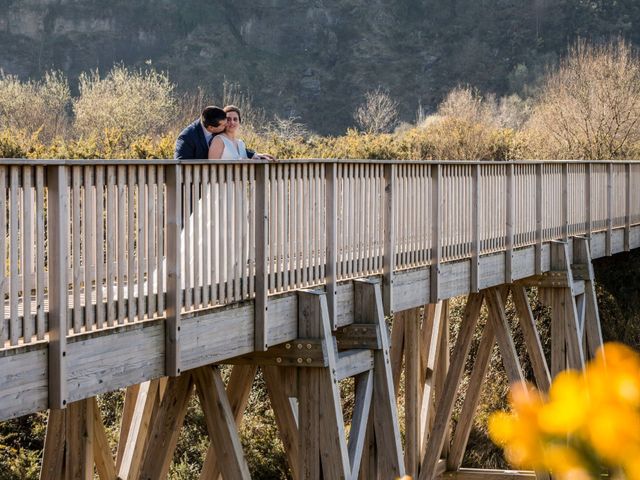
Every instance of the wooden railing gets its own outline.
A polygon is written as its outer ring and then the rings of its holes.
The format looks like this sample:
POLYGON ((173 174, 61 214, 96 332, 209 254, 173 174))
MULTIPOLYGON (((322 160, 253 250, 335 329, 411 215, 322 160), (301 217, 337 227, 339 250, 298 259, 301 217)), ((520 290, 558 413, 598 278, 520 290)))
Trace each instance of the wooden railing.
MULTIPOLYGON (((324 283, 328 292, 335 291, 336 283, 351 278, 382 274, 388 283, 394 272, 469 258, 477 280, 477 256, 535 245, 540 249, 543 242, 606 230, 609 254, 612 229, 624 229, 627 247, 630 227, 640 222, 640 162, 412 162, 308 160, 261 163, 146 161, 36 161, 4 160, 0 166, 0 254, 6 268, 0 268, 0 287, 5 303, 0 324, 0 349, 166 316, 176 332, 181 313, 256 298, 256 326, 264 325, 267 296, 324 283)), ((259 327, 256 331, 256 348, 265 348, 259 327)))

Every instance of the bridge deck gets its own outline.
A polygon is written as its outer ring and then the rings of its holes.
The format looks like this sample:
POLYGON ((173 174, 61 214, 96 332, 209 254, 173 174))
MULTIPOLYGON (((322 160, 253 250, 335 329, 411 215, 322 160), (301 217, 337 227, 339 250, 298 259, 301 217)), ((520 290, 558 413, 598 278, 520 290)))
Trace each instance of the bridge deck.
POLYGON ((163 162, 17 163, 0 166, 0 248, 8 269, 0 273, 0 287, 6 302, 0 330, 0 420, 48 408, 54 383, 70 402, 168 374, 168 356, 181 371, 249 353, 262 344, 274 345, 297 337, 297 288, 323 288, 336 299, 331 306, 337 326, 353 323, 351 278, 378 277, 382 280, 387 311, 399 311, 549 271, 549 242, 584 235, 591 237, 592 258, 640 247, 640 192, 630 187, 640 180, 640 163, 628 162, 435 163, 431 162, 288 162, 280 164, 179 163, 163 162), (167 335, 176 335, 178 348, 167 348, 167 335), (59 336, 61 322, 69 329, 59 336))

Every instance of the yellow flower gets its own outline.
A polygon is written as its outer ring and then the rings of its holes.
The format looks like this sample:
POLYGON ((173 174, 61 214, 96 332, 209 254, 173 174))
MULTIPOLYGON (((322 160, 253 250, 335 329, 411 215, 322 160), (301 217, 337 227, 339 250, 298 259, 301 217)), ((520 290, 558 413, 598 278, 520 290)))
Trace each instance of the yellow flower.
POLYGON ((589 435, 588 439, 597 453, 606 460, 615 464, 621 464, 628 458, 637 454, 640 449, 640 414, 638 410, 613 404, 601 404, 598 409, 593 411, 590 417, 588 427, 589 435))
POLYGON ((538 421, 540 429, 547 434, 558 435, 566 435, 574 432, 586 422, 589 409, 589 397, 584 380, 583 375, 573 370, 567 370, 557 375, 552 384, 549 393, 549 402, 542 406, 538 414, 538 421))
POLYGON ((580 456, 574 449, 566 445, 558 444, 550 444, 545 447, 544 452, 544 466, 555 475, 553 477, 563 480, 590 480, 590 476, 588 472, 582 465, 580 456))

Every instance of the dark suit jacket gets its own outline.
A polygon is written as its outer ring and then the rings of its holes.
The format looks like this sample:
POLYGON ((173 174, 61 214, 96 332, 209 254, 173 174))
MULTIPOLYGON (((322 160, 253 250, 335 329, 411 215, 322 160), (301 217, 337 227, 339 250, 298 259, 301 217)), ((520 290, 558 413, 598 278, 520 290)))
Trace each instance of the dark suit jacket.
MULTIPOLYGON (((200 119, 198 119, 185 128, 180 134, 176 141, 174 153, 174 159, 196 160, 203 159, 207 159, 209 147, 206 140, 201 124, 200 119)), ((254 156, 255 152, 247 149, 247 155, 250 159, 254 156)))

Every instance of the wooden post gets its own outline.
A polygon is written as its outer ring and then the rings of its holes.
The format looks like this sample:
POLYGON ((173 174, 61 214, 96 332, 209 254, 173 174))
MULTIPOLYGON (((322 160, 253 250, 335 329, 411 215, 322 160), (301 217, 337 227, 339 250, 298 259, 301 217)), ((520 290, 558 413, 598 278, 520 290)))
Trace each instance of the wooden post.
MULTIPOLYGON (((183 223, 182 212, 182 195, 183 191, 181 170, 181 166, 176 164, 167 167, 166 181, 167 197, 167 296, 165 328, 165 369, 167 376, 176 376, 181 373, 180 362, 180 345, 179 338, 182 303, 182 289, 181 268, 182 264, 180 240, 183 223)), ((143 315, 139 310, 138 315, 143 315)))
POLYGON ((514 167, 513 163, 509 163, 506 167, 507 171, 506 180, 506 238, 505 245, 506 249, 505 256, 505 283, 511 283, 513 278, 512 271, 513 256, 514 234, 515 208, 514 181, 514 167))
POLYGON ((52 166, 47 169, 48 200, 49 258, 49 362, 48 374, 49 394, 49 409, 64 409, 67 403, 66 362, 66 339, 68 331, 68 286, 69 234, 69 204, 68 181, 68 166, 52 166))
POLYGON ((472 203, 472 237, 471 260, 471 273, 470 290, 473 294, 479 291, 479 270, 481 245, 480 244, 480 165, 478 162, 473 168, 472 203))
POLYGON ((568 165, 565 161, 562 165, 562 240, 566 242, 568 239, 568 223, 569 225, 568 216, 568 165))
POLYGON ((394 187, 396 183, 397 167, 395 164, 386 164, 384 168, 385 187, 384 192, 384 216, 385 220, 384 225, 384 246, 383 269, 383 296, 384 312, 387 316, 393 314, 393 284, 394 272, 396 261, 396 246, 395 225, 396 221, 395 214, 396 196, 394 191, 394 187))
POLYGON ((94 467, 93 446, 94 437, 93 432, 93 404, 90 398, 70 403, 66 412, 66 438, 65 467, 67 478, 77 480, 92 480, 94 467))
POLYGON ((542 274, 542 243, 543 235, 542 212, 542 164, 540 163, 535 165, 536 173, 536 233, 535 256, 535 271, 536 275, 542 274))
POLYGON ((439 285, 440 264, 442 252, 440 223, 442 210, 441 199, 442 175, 442 167, 439 163, 432 166, 432 216, 431 220, 432 228, 432 252, 430 278, 430 303, 436 303, 439 299, 439 285))
MULTIPOLYGON (((306 368, 300 370, 298 379, 299 405, 299 433, 298 437, 300 454, 298 471, 301 479, 317 480, 321 479, 320 454, 320 404, 319 399, 321 395, 320 388, 322 377, 321 369, 306 368)), ((298 297, 299 337, 304 338, 320 338, 322 334, 321 315, 317 294, 309 291, 299 291, 298 297)))
POLYGON ((573 280, 568 253, 568 245, 563 242, 551 242, 551 267, 552 271, 566 272, 568 286, 557 288, 552 288, 552 339, 551 372, 553 377, 567 366, 579 370, 584 367, 584 357, 577 310, 571 287, 573 280))
POLYGON ((329 314, 333 330, 337 329, 337 252, 338 248, 337 243, 337 220, 338 212, 337 208, 338 192, 337 167, 336 163, 330 163, 326 165, 326 191, 325 198, 326 204, 325 208, 326 216, 326 268, 325 272, 326 280, 326 291, 329 314))
POLYGON ((358 323, 375 323, 380 333, 381 348, 374 351, 374 383, 372 413, 378 457, 378 475, 382 478, 396 478, 405 475, 397 411, 391 367, 387 329, 383 310, 381 289, 378 281, 366 279, 354 281, 354 320, 358 323))
POLYGON ((40 473, 40 480, 58 480, 63 479, 64 457, 66 438, 66 410, 56 409, 50 409, 47 424, 44 446, 43 456, 40 473))
POLYGON ((414 477, 418 475, 420 444, 420 408, 419 401, 420 391, 419 387, 420 367, 420 340, 419 329, 420 311, 417 307, 406 312, 405 317, 405 391, 405 466, 407 475, 414 477))
POLYGON ((585 234, 589 239, 591 238, 592 224, 591 201, 591 162, 585 164, 585 196, 584 200, 586 209, 585 234))
POLYGON ((607 162, 607 213, 606 228, 605 249, 605 253, 608 257, 612 255, 612 209, 613 211, 612 204, 613 185, 612 180, 612 170, 613 166, 612 162, 607 162))
POLYGON ((269 181, 269 164, 264 164, 256 165, 256 189, 255 234, 256 250, 255 254, 256 264, 255 296, 254 347, 256 351, 265 351, 268 347, 267 329, 268 309, 267 301, 268 289, 268 257, 269 217, 269 191, 267 185, 269 181))
POLYGON ((624 235, 624 251, 626 252, 630 251, 630 234, 631 200, 631 186, 630 179, 631 175, 630 168, 631 164, 627 163, 625 165, 625 213, 624 220, 625 224, 624 235))

